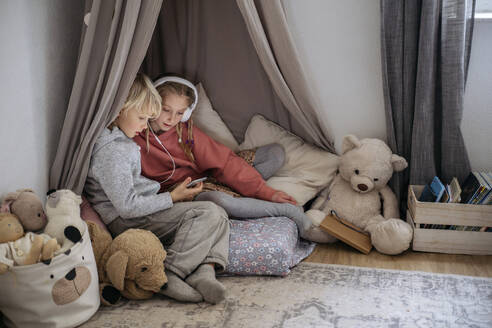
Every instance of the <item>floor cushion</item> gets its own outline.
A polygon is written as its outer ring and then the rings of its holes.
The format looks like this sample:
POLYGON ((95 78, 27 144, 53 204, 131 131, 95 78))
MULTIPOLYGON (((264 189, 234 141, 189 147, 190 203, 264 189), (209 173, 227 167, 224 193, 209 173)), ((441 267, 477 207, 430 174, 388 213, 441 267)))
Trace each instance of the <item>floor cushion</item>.
MULTIPOLYGON (((298 236, 298 232, 296 224, 290 219, 285 217, 267 217, 263 218, 242 220, 231 220, 231 224, 229 258, 229 263, 225 270, 224 274, 229 275, 278 275, 283 276, 289 273, 290 269, 310 254, 314 250, 315 244, 311 242, 302 240, 298 236)), ((86 199, 82 205, 81 216, 83 220, 94 222, 105 227, 103 222, 98 214, 92 207, 86 199)))
POLYGON ((226 269, 226 274, 247 275, 275 275, 284 276, 288 274, 293 267, 310 254, 314 250, 315 244, 298 238, 298 232, 296 224, 290 219, 286 217, 268 217, 264 218, 243 220, 231 220, 232 225, 230 235, 229 263, 226 269))

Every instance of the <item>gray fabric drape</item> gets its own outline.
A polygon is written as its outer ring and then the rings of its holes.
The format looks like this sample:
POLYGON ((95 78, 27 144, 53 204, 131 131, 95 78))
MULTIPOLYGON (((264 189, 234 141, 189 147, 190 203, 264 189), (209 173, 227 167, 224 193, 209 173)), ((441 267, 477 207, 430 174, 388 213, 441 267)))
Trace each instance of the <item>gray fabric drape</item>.
POLYGON ((424 184, 430 182, 436 174, 446 183, 456 176, 461 183, 470 171, 470 164, 460 128, 463 110, 464 94, 473 27, 474 0, 409 1, 399 0, 381 0, 381 29, 382 51, 383 86, 385 101, 386 121, 388 142, 393 151, 405 157, 409 163, 409 168, 392 178, 392 186, 404 209, 408 184, 424 184))
POLYGON ((95 0, 86 2, 86 13, 90 13, 88 25, 84 27, 77 68, 72 91, 56 155, 50 173, 50 188, 68 188, 80 194, 83 189, 90 161, 91 152, 96 139, 102 130, 116 118, 145 55, 157 18, 163 0, 95 0))
POLYGON ((318 99, 310 91, 307 78, 305 73, 288 26, 282 0, 257 0, 255 5, 255 0, 236 0, 249 32, 258 55, 274 89, 284 105, 289 111, 300 123, 314 141, 317 146, 335 152, 333 144, 329 137, 327 125, 318 119, 317 111, 320 107, 318 99))
MULTIPOLYGON (((175 73, 183 76, 194 82, 202 82, 216 110, 231 130, 235 138, 241 143, 250 119, 254 114, 259 113, 309 142, 331 149, 329 140, 325 137, 319 138, 311 130, 321 130, 320 125, 306 127, 305 118, 288 110, 286 104, 297 102, 291 94, 287 102, 279 96, 276 88, 267 74, 258 56, 240 11, 236 2, 228 0, 201 1, 197 0, 164 0, 160 15, 149 50, 142 66, 142 70, 153 78, 166 73, 175 73)), ((295 61, 291 61, 290 65, 294 66, 295 61)))

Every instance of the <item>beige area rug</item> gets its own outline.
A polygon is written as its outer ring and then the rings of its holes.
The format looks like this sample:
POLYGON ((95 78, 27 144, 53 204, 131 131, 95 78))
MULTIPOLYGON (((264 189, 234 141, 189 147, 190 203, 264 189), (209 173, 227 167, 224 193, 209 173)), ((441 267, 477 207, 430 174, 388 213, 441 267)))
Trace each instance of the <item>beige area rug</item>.
POLYGON ((230 327, 234 328, 247 327, 492 327, 492 279, 453 275, 434 274, 421 272, 387 270, 322 264, 301 263, 286 277, 223 277, 219 279, 228 287, 227 299, 220 304, 212 305, 204 303, 194 304, 182 304, 158 295, 149 301, 126 301, 115 307, 102 307, 83 328, 93 327, 230 327))

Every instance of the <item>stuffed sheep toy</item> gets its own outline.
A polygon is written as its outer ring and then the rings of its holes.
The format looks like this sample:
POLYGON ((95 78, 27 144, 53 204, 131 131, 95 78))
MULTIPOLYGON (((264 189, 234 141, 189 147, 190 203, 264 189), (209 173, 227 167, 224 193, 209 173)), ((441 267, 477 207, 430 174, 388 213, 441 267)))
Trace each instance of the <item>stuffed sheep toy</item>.
POLYGON ((313 204, 312 209, 306 213, 317 227, 327 214, 333 214, 349 222, 370 234, 372 244, 379 252, 392 255, 398 254, 408 249, 413 235, 412 227, 407 223, 399 218, 398 204, 394 192, 386 185, 394 171, 403 171, 407 166, 407 162, 403 157, 393 154, 389 147, 382 141, 377 139, 365 139, 359 140, 355 135, 349 135, 344 138, 342 145, 342 154, 340 158, 338 173, 332 182, 318 197, 313 204))
POLYGON ((70 190, 66 189, 48 192, 47 200, 45 205, 48 222, 44 230, 45 233, 57 239, 57 240, 61 247, 57 254, 67 252, 75 243, 80 242, 85 231, 85 225, 80 215, 80 205, 82 201, 81 197, 77 195, 70 190))

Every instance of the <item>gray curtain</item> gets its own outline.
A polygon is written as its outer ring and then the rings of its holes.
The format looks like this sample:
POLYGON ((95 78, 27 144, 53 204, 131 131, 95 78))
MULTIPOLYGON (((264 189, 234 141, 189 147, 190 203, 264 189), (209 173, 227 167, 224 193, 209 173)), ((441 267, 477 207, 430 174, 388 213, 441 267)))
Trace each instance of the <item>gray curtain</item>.
MULTIPOLYGON (((227 0, 201 1, 197 0, 164 0, 152 41, 141 70, 154 78, 165 73, 175 73, 183 76, 194 82, 201 82, 210 98, 215 109, 226 123, 237 140, 241 142, 250 119, 255 113, 259 113, 309 142, 333 151, 333 146, 322 123, 318 121, 313 108, 317 108, 303 84, 303 74, 290 38, 283 40, 287 35, 285 20, 274 32, 282 41, 278 41, 277 53, 269 48, 268 44, 261 45, 270 55, 268 64, 258 55, 255 32, 245 22, 244 14, 235 1, 227 0), (281 57, 289 73, 286 78, 271 58, 272 54, 281 57), (297 87, 295 93, 289 91, 288 82, 297 87)), ((263 33, 262 42, 266 40, 263 33)))
POLYGON ((438 1, 424 0, 417 1, 391 0, 381 0, 381 28, 383 87, 385 103, 387 134, 388 142, 393 151, 406 158, 409 163, 409 168, 393 178, 391 184, 401 203, 401 208, 405 208, 408 184, 427 184, 436 174, 446 183, 456 176, 462 183, 470 171, 469 160, 460 128, 463 110, 465 84, 471 45, 473 25, 474 0, 442 0, 438 1))
POLYGON ((284 8, 281 0, 236 0, 249 32, 258 55, 274 89, 284 105, 294 117, 298 120, 317 146, 335 152, 332 142, 328 136, 327 126, 319 120, 317 112, 320 108, 319 101, 315 95, 310 92, 308 81, 288 26, 284 8))
POLYGON ((116 118, 144 57, 151 38, 162 2, 162 0, 94 0, 86 2, 86 22, 84 26, 77 67, 71 95, 56 154, 50 173, 50 188, 68 188, 79 194, 82 192, 88 169, 93 145, 101 131, 116 118))

